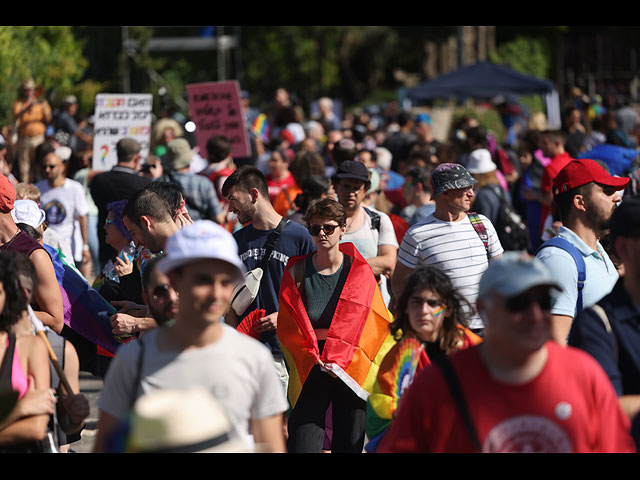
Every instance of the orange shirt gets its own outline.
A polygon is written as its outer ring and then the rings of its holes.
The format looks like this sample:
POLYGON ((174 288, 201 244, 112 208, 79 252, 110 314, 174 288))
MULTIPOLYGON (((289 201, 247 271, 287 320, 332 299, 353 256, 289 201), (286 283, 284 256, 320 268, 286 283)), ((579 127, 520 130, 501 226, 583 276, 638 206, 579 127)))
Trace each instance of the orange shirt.
MULTIPOLYGON (((45 101, 35 103, 32 107, 21 116, 18 121, 18 135, 22 137, 33 137, 45 134, 47 124, 50 122, 52 114, 49 104, 45 101)), ((20 100, 14 101, 12 109, 15 119, 17 114, 24 109, 28 102, 24 102, 20 100)))

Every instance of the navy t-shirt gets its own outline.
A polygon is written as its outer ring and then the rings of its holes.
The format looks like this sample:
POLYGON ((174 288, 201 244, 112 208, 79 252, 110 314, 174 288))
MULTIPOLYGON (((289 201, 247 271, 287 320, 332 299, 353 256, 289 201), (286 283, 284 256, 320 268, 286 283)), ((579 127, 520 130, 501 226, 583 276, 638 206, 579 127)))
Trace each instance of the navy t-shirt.
MULTIPOLYGON (((300 255, 305 255, 314 251, 315 247, 311 236, 306 228, 290 220, 282 230, 277 243, 272 252, 261 282, 258 295, 254 301, 240 317, 239 321, 256 309, 264 309, 268 315, 278 310, 278 296, 283 274, 289 258, 300 255)), ((232 234, 238 243, 238 253, 248 271, 259 267, 265 252, 265 246, 269 236, 274 230, 257 230, 250 224, 232 234)), ((273 355, 283 355, 276 337, 276 331, 269 331, 262 334, 260 340, 271 350, 273 355)))

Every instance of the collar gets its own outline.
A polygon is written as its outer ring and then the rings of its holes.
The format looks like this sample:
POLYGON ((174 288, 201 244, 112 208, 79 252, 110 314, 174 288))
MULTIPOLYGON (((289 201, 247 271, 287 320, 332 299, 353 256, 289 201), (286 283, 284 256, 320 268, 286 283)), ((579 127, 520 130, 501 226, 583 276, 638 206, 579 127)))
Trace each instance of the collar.
POLYGON ((116 165, 112 167, 111 171, 117 171, 135 174, 137 174, 137 171, 129 167, 124 166, 120 165, 116 165))
POLYGON ((597 251, 588 246, 577 234, 565 226, 561 226, 558 231, 558 236, 570 241, 580 252, 585 257, 589 256, 593 256, 599 259, 605 259, 605 253, 599 241, 597 243, 597 251))

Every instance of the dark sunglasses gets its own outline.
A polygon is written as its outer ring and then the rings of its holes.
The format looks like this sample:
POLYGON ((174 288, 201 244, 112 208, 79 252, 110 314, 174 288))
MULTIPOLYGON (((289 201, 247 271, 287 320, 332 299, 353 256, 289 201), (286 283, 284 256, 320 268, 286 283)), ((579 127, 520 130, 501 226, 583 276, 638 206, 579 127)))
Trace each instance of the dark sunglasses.
POLYGON ((157 300, 160 297, 168 297, 169 287, 169 285, 165 284, 161 285, 158 285, 152 289, 152 294, 153 298, 157 300))
POLYGON ((335 230, 335 229, 339 227, 339 225, 328 224, 322 225, 317 225, 313 224, 308 226, 308 230, 312 236, 316 236, 319 235, 320 231, 322 230, 328 235, 332 235, 335 230))
POLYGON ((543 293, 536 295, 526 292, 519 295, 512 297, 506 299, 505 305, 508 310, 513 313, 521 313, 529 309, 534 302, 538 304, 542 310, 547 311, 551 309, 551 298, 549 293, 543 293))

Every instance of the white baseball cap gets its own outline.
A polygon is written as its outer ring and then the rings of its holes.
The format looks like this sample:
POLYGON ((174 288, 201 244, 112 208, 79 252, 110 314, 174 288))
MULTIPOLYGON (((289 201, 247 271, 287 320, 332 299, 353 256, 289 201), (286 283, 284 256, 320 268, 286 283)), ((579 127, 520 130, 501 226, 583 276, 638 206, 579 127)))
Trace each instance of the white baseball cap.
POLYGON ((220 260, 228 263, 235 267, 238 279, 241 280, 244 276, 246 269, 238 254, 238 248, 237 243, 231 234, 221 226, 209 220, 199 220, 180 229, 168 239, 164 252, 165 256, 157 264, 156 269, 165 274, 174 269, 197 260, 210 259, 220 260))
POLYGON ((11 216, 16 223, 25 223, 37 229, 46 219, 46 214, 44 210, 40 209, 35 201, 26 199, 21 199, 14 202, 14 207, 11 211, 11 216))

